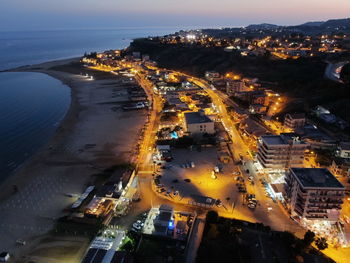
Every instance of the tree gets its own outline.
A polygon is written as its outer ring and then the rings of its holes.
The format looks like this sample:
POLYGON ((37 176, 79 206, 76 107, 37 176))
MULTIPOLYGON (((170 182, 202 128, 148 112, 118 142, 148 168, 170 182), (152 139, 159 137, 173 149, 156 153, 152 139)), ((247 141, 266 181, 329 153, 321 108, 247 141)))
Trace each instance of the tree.
POLYGON ((311 245, 311 244, 315 239, 315 233, 309 230, 304 234, 303 242, 305 245, 305 247, 307 247, 311 245))
POLYGON ((316 239, 315 243, 317 247, 319 250, 323 250, 327 248, 328 248, 328 244, 326 239, 323 237, 316 239))
POLYGON ((208 211, 206 217, 206 221, 208 224, 213 223, 217 223, 218 219, 218 213, 215 211, 208 211))

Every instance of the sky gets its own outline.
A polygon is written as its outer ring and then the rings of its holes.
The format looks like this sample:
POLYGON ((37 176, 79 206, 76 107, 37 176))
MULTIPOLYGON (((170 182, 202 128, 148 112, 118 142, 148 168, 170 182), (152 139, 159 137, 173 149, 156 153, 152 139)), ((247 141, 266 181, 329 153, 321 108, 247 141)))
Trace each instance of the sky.
POLYGON ((32 30, 90 28, 140 27, 145 26, 195 26, 199 27, 244 26, 255 23, 270 23, 282 25, 295 25, 310 21, 321 21, 336 18, 343 18, 350 17, 350 0, 0 0, 0 30, 32 30))

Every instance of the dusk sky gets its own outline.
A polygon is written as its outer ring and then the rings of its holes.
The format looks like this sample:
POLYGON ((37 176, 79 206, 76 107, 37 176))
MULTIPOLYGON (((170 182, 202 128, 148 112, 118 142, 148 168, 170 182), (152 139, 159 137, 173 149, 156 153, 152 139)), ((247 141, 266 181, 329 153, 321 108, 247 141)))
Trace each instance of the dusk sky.
POLYGON ((345 18, 350 16, 350 0, 251 0, 247 1, 237 0, 221 0, 217 1, 209 0, 62 0, 58 1, 52 0, 1 0, 0 7, 0 30, 64 29, 69 28, 93 28, 127 26, 208 26, 216 27, 221 26, 243 26, 253 23, 260 23, 264 22, 285 25, 294 25, 309 21, 325 20, 335 18, 345 18))

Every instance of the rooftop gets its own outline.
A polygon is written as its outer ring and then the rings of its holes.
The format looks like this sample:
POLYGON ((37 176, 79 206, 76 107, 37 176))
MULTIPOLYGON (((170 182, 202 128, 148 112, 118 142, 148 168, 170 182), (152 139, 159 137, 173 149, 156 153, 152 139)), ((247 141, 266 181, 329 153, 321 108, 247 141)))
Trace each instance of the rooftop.
POLYGON ((286 145, 291 143, 292 142, 295 144, 305 144, 305 142, 299 140, 299 136, 297 134, 293 133, 282 133, 279 135, 267 135, 261 136, 261 138, 266 144, 273 145, 286 145))
POLYGON ((344 187, 327 168, 291 168, 290 170, 294 175, 301 185, 305 188, 332 188, 345 189, 344 187))
POLYGON ((212 122, 212 120, 202 112, 188 112, 184 114, 185 119, 187 124, 191 124, 204 123, 212 122))
POLYGON ((350 142, 341 142, 339 146, 342 150, 350 150, 350 142))
POLYGON ((287 114, 286 115, 286 116, 290 116, 290 118, 295 119, 304 119, 305 117, 305 113, 289 113, 287 114))

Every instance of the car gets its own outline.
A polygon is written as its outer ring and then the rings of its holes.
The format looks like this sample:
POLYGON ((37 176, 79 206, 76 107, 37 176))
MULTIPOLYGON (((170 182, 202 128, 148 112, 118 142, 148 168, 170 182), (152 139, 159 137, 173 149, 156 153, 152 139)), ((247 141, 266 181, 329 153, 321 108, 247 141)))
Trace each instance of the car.
POLYGON ((257 200, 255 199, 250 199, 248 202, 248 203, 253 204, 257 205, 255 204, 257 204, 257 200))
POLYGON ((254 204, 248 203, 247 207, 248 205, 248 208, 252 209, 255 209, 256 207, 256 205, 254 204))
POLYGON ((249 194, 247 197, 247 199, 255 199, 255 194, 249 194))
POLYGON ((133 228, 137 230, 141 230, 142 226, 140 224, 134 223, 133 226, 133 228))
POLYGON ((252 182, 253 181, 253 177, 251 176, 249 176, 248 179, 249 182, 252 182))
POLYGON ((215 173, 219 173, 220 171, 219 167, 217 165, 216 167, 215 165, 214 170, 215 173))
POLYGON ((16 242, 16 244, 22 245, 22 246, 26 245, 26 241, 25 241, 22 239, 17 239, 16 242))
POLYGON ((192 181, 189 179, 184 179, 185 182, 190 183, 192 181))

